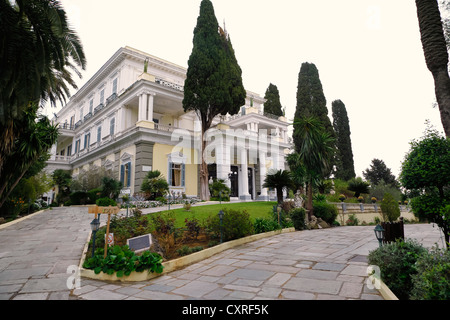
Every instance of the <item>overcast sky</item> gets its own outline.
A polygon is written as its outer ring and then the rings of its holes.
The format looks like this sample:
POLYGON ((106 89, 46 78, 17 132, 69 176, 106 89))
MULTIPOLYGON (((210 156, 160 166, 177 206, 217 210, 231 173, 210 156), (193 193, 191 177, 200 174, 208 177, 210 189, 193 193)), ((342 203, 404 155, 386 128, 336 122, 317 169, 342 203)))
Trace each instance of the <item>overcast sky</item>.
MULTIPOLYGON (((425 129, 425 120, 429 119, 439 132, 443 132, 438 109, 432 107, 435 101, 433 77, 426 67, 420 37, 415 2, 410 0, 323 0, 319 1, 303 0, 212 0, 219 25, 225 23, 233 45, 237 59, 242 69, 245 88, 263 96, 270 83, 277 85, 288 118, 292 120, 295 111, 298 75, 302 62, 314 63, 318 68, 331 120, 331 102, 338 99, 344 102, 349 116, 356 175, 361 176, 374 158, 382 159, 398 178, 402 161, 409 148, 409 142, 422 136, 425 129)), ((130 46, 187 68, 187 62, 192 50, 193 31, 198 17, 201 0, 130 0, 126 1, 106 0, 61 0, 70 21, 81 39, 87 59, 87 68, 83 73, 83 78, 77 81, 79 88, 121 47, 130 46)), ((60 110, 53 108, 48 115, 60 110)))

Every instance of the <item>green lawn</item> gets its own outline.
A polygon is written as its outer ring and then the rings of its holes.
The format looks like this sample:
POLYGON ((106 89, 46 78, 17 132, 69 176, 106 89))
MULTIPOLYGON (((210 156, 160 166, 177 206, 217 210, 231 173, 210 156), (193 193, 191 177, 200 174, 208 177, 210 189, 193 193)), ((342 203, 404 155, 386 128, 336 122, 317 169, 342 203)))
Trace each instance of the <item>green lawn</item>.
POLYGON ((254 221, 257 217, 265 218, 269 217, 273 209, 273 206, 277 204, 277 202, 253 202, 231 203, 225 203, 220 204, 212 205, 192 205, 190 211, 186 211, 184 208, 171 210, 171 211, 175 212, 176 220, 176 227, 184 227, 185 218, 190 218, 194 216, 201 222, 209 216, 212 215, 217 215, 219 211, 225 208, 242 211, 246 209, 250 216, 251 220, 254 221))

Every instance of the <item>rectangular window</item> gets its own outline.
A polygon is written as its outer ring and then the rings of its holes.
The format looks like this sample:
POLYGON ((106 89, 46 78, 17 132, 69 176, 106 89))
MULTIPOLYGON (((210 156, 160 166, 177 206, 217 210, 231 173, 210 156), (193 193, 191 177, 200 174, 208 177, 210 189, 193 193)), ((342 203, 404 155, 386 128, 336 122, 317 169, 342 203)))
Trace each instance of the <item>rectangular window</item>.
POLYGON ((86 133, 88 134, 85 134, 84 145, 84 149, 89 148, 90 140, 90 133, 86 133))
POLYGON ((63 156, 65 155, 65 149, 63 149, 62 151, 61 149, 60 155, 63 156))
POLYGON ((112 90, 112 94, 116 94, 117 92, 117 88, 118 80, 117 78, 113 80, 112 90))
POLYGON ((131 183, 131 162, 128 162, 128 163, 121 165, 121 176, 120 174, 121 179, 120 180, 123 185, 123 187, 128 188, 130 187, 131 183))
POLYGON ((184 187, 185 185, 185 164, 181 164, 170 162, 169 163, 169 172, 168 177, 169 175, 169 181, 168 181, 170 186, 179 187, 184 187))
POLYGON ((93 110, 94 101, 93 98, 91 98, 89 104, 90 108, 89 106, 90 110, 93 110))
POLYGON ((69 145, 67 149, 67 156, 71 156, 72 154, 72 145, 69 145))
POLYGON ((110 135, 113 136, 115 131, 115 118, 112 118, 110 121, 110 135))
POLYGON ((75 154, 77 154, 80 150, 80 142, 81 142, 79 138, 77 141, 76 139, 75 148, 75 154))
POLYGON ((84 111, 82 106, 80 109, 80 120, 84 120, 83 119, 84 114, 83 113, 84 111))
POLYGON ((100 104, 104 104, 104 90, 103 88, 100 92, 100 104))
POLYGON ((72 116, 70 119, 70 129, 73 129, 74 123, 74 117, 76 116, 72 116))
POLYGON ((97 129, 97 143, 100 143, 101 141, 101 131, 102 127, 100 125, 97 129))

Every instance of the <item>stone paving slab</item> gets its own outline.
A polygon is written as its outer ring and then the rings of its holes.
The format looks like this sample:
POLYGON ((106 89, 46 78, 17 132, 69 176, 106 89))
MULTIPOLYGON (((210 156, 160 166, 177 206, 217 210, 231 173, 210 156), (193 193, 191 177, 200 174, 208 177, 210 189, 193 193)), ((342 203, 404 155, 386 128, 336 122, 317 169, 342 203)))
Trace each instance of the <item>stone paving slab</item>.
MULTIPOLYGON (((202 299, 215 300, 242 299, 342 300, 347 299, 370 300, 383 300, 377 290, 368 288, 366 284, 367 254, 379 245, 373 235, 373 226, 343 227, 329 229, 311 230, 281 234, 229 249, 197 263, 148 281, 132 283, 111 283, 75 277, 66 268, 78 264, 90 230, 89 224, 94 216, 87 214, 87 207, 72 207, 49 210, 9 226, 0 228, 0 300, 7 300, 57 300, 70 299, 93 300, 181 300, 202 299), (67 286, 70 277, 78 286, 73 290, 67 286)), ((441 233, 437 227, 429 224, 405 225, 405 237, 414 238, 430 247, 436 242, 442 245, 441 233)))

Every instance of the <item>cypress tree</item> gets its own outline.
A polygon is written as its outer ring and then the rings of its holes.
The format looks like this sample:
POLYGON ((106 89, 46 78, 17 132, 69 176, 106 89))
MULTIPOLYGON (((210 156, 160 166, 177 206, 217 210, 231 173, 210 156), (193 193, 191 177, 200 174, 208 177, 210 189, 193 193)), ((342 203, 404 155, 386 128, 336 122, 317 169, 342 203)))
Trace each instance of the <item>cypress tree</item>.
POLYGON ((281 105, 279 92, 277 86, 271 83, 270 84, 266 91, 264 98, 266 101, 264 104, 264 113, 272 114, 278 116, 283 116, 283 114, 282 105, 281 105))
MULTIPOLYGON (((295 118, 299 119, 303 117, 310 117, 312 116, 318 118, 326 132, 330 134, 331 138, 335 136, 331 122, 328 116, 328 110, 326 106, 326 99, 324 94, 317 67, 312 63, 304 62, 301 67, 298 78, 297 103, 295 115, 295 118)), ((296 127, 294 124, 294 131, 296 127)))
POLYGON ((356 177, 354 166, 353 154, 352 150, 350 134, 351 134, 350 130, 349 121, 345 105, 341 100, 336 100, 332 102, 333 127, 336 135, 336 145, 337 149, 336 160, 336 172, 335 174, 336 178, 347 181, 356 177))
MULTIPOLYGON (((183 111, 195 111, 202 125, 202 133, 201 154, 203 155, 206 146, 203 138, 206 132, 211 126, 213 120, 217 115, 236 114, 241 106, 245 104, 246 92, 242 83, 242 71, 238 64, 230 39, 224 30, 220 28, 216 19, 213 6, 210 0, 202 0, 200 7, 200 12, 194 32, 193 49, 188 61, 188 67, 184 90, 183 111)), ((209 200, 208 171, 204 157, 202 156, 200 172, 200 196, 202 200, 209 200)))

